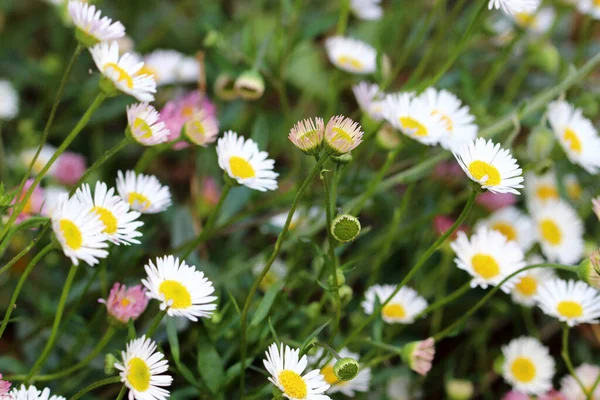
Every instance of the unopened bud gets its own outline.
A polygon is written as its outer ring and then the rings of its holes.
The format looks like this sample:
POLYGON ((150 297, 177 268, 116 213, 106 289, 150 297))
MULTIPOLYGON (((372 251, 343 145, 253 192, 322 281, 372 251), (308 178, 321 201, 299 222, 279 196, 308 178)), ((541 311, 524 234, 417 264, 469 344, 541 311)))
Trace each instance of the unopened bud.
MULTIPOLYGON (((336 272, 337 287, 340 288, 345 282, 345 277, 343 273, 340 269, 337 269, 336 272)), ((336 281, 334 281, 333 277, 329 275, 328 279, 328 283, 329 285, 332 289, 336 287, 336 281)))
POLYGON ((558 50, 551 42, 547 41, 542 42, 538 41, 536 42, 532 42, 529 47, 531 59, 533 64, 548 74, 555 74, 558 70, 560 63, 560 54, 558 50))
POLYGON ((387 151, 391 151, 397 149, 401 144, 401 139, 400 135, 391 125, 386 123, 379 129, 376 135, 376 144, 382 149, 387 151))
POLYGON ((429 338, 422 341, 411 342, 405 345, 400 352, 402 360, 414 371, 425 377, 431 369, 433 360, 435 355, 435 342, 433 338, 429 338))
POLYGON ((353 295, 353 291, 351 287, 347 285, 344 285, 339 288, 338 292, 340 299, 341 302, 344 306, 348 304, 352 299, 353 295))
POLYGON ((104 370, 105 374, 108 375, 112 375, 115 371, 115 369, 114 364, 120 361, 111 353, 107 353, 105 357, 104 370))
POLYGON ((600 289, 600 250, 595 250, 589 258, 581 262, 578 268, 578 273, 581 279, 593 287, 600 289))
POLYGON ((545 127, 540 126, 535 128, 529 136, 527 140, 527 145, 528 153, 532 160, 538 162, 542 161, 548 158, 553 149, 555 141, 555 137, 552 131, 545 127))
POLYGON ((234 86, 234 80, 230 75, 226 73, 222 73, 216 78, 214 86, 214 91, 217 96, 221 99, 226 101, 236 99, 238 96, 237 92, 234 86))
POLYGON ((357 361, 350 357, 346 357, 339 360, 334 364, 334 373, 337 378, 341 381, 350 381, 356 377, 360 369, 359 365, 357 361))
POLYGON ((463 380, 455 379, 447 382, 446 385, 446 392, 450 400, 469 400, 473 396, 474 390, 474 386, 472 382, 468 380, 463 380))
POLYGON ((353 158, 350 152, 337 156, 332 156, 332 160, 338 164, 341 165, 345 165, 351 162, 353 158))
POLYGON ((263 95, 265 88, 265 84, 263 78, 258 71, 254 70, 248 70, 239 75, 234 84, 236 90, 238 95, 244 99, 249 100, 254 100, 259 99, 263 95))
POLYGON ((330 229, 332 234, 338 241, 343 242, 349 242, 355 239, 359 234, 361 230, 361 225, 359 221, 356 217, 346 214, 341 214, 343 215, 339 215, 332 221, 330 229))

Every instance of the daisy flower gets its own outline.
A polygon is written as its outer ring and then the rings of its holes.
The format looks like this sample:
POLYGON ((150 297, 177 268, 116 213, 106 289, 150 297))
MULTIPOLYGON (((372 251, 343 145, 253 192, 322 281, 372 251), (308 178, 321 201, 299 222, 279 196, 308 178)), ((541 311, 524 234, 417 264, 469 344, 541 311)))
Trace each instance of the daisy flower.
POLYGON ((95 44, 101 42, 116 40, 125 36, 125 28, 121 22, 117 21, 113 22, 109 17, 101 17, 101 11, 97 10, 95 6, 81 1, 70 1, 68 5, 68 11, 74 24, 77 28, 78 33, 82 34, 84 38, 83 42, 95 44))
MULTIPOLYGON (((466 271, 473 276, 471 287, 479 286, 485 289, 490 285, 495 286, 515 271, 525 266, 523 251, 516 242, 507 240, 503 234, 497 231, 483 228, 469 238, 464 232, 459 232, 456 240, 449 244, 457 257, 455 261, 458 267, 466 271)), ((501 289, 507 293, 512 289, 516 280, 512 279, 502 285, 501 289)))
POLYGON ((383 114, 386 121, 406 135, 426 145, 435 146, 440 140, 442 135, 447 135, 447 126, 439 113, 435 113, 426 100, 421 97, 414 97, 414 93, 394 93, 396 94, 387 95, 383 103, 383 114))
POLYGON ((587 15, 591 18, 595 20, 600 19, 600 5, 597 1, 593 0, 577 0, 577 7, 580 12, 587 15))
MULTIPOLYGON (((426 300, 422 297, 412 288, 404 286, 394 296, 381 310, 381 313, 383 321, 390 324, 395 323, 409 324, 414 322, 416 317, 427 308, 428 304, 426 300)), ((394 291, 395 285, 373 285, 365 292, 365 300, 361 303, 362 307, 366 314, 371 315, 375 310, 376 297, 382 305, 394 291)))
POLYGON ((560 199, 555 173, 553 171, 549 171, 544 174, 538 175, 533 172, 528 172, 525 176, 525 193, 529 208, 534 209, 543 204, 547 203, 548 201, 560 199))
POLYGON ((148 103, 139 103, 127 107, 128 129, 135 141, 142 145, 151 146, 166 142, 170 133, 164 122, 159 122, 160 115, 154 107, 148 103))
MULTIPOLYGON (((587 395, 583 393, 580 386, 573 376, 567 375, 561 379, 561 393, 569 400, 587 400, 587 395)), ((600 373, 600 366, 588 364, 583 364, 575 369, 575 373, 586 388, 591 388, 596 382, 600 373)), ((597 385, 592 395, 592 400, 596 400, 600 399, 600 385, 597 385)))
POLYGON ((314 119, 307 119, 297 122, 290 131, 288 138, 294 145, 307 154, 318 154, 320 150, 323 141, 325 128, 324 123, 322 118, 316 118, 314 119))
POLYGON ((499 144, 494 144, 491 140, 487 141, 482 138, 475 139, 475 141, 465 145, 459 150, 453 152, 461 167, 470 179, 480 184, 482 188, 495 193, 504 193, 508 192, 516 194, 520 194, 518 189, 523 187, 522 182, 523 182, 522 171, 516 161, 512 156, 509 150, 501 148, 499 144))
POLYGON ((362 81, 352 87, 353 92, 360 109, 375 121, 379 121, 383 120, 383 94, 380 89, 379 85, 362 81))
POLYGON ((516 390, 533 395, 541 395, 552 389, 552 380, 555 373, 555 363, 549 352, 548 348, 536 339, 531 337, 520 337, 513 340, 507 345, 502 347, 502 351, 504 358, 504 362, 502 368, 502 373, 505 380, 513 386, 516 390))
POLYGON ((19 96, 13 86, 9 81, 5 80, 0 80, 0 120, 8 120, 13 118, 18 114, 18 108, 19 96))
POLYGON ((548 32, 554 24, 555 16, 554 8, 549 7, 545 7, 541 9, 516 13, 511 15, 517 25, 527 29, 535 35, 542 35, 548 32))
POLYGON ((332 64, 345 71, 356 74, 370 74, 375 72, 377 68, 377 52, 372 46, 362 41, 356 39, 340 36, 334 36, 329 38, 325 42, 325 46, 328 58, 332 64))
POLYGON ((475 226, 475 231, 483 227, 500 232, 505 236, 508 241, 513 241, 517 242, 523 251, 529 250, 535 241, 535 229, 531 218, 515 207, 512 206, 501 209, 493 213, 485 219, 478 222, 475 226))
POLYGON ((324 141, 326 150, 331 154, 338 156, 350 152, 362 142, 363 134, 364 134, 360 125, 349 118, 339 115, 340 116, 335 116, 330 119, 325 129, 324 141))
POLYGON ((148 278, 142 280, 143 285, 148 289, 147 296, 159 300, 161 310, 167 309, 167 315, 187 318, 194 322, 199 318, 210 317, 217 306, 214 302, 218 297, 211 296, 215 290, 211 282, 205 277, 203 272, 197 271, 195 267, 187 265, 185 261, 181 261, 173 256, 167 256, 156 259, 156 265, 151 261, 144 267, 148 278))
POLYGON ((572 327, 581 323, 598 323, 597 317, 600 317, 600 292, 585 283, 581 281, 553 279, 541 285, 535 299, 541 309, 548 315, 556 318, 572 327))
POLYGON ((143 62, 138 62, 134 56, 128 53, 120 57, 117 41, 110 42, 101 42, 90 49, 90 52, 97 67, 102 74, 113 83, 116 88, 121 91, 134 97, 140 101, 146 102, 154 100, 154 93, 156 93, 156 83, 153 77, 146 74, 138 75, 138 73, 143 66, 143 62))
POLYGON ((584 117, 581 110, 564 101, 554 101, 548 105, 548 119, 553 130, 567 156, 572 163, 579 165, 589 173, 594 174, 600 172, 600 159, 598 155, 600 152, 600 138, 595 128, 590 120, 584 117))
MULTIPOLYGON (((33 165, 32 170, 32 175, 38 175, 49 162, 52 157, 56 151, 56 147, 49 145, 44 145, 41 150, 33 165)), ((19 154, 18 158, 24 167, 28 168, 34 158, 37 148, 29 148, 24 150, 19 154)), ((56 169, 56 163, 49 168, 47 175, 53 175, 56 169)))
POLYGON ((149 299, 146 295, 146 290, 140 285, 128 287, 117 282, 113 286, 109 294, 108 299, 99 299, 98 302, 106 305, 107 311, 110 316, 122 323, 127 324, 130 319, 137 320, 147 307, 149 299))
POLYGON ((362 20, 370 20, 372 21, 381 19, 383 15, 383 10, 381 6, 381 0, 351 0, 350 5, 352 11, 354 15, 358 18, 362 20))
MULTIPOLYGON (((324 360, 329 360, 320 370, 326 383, 330 385, 329 389, 327 391, 328 394, 339 393, 349 397, 354 397, 356 392, 368 392, 371 378, 371 368, 361 368, 356 376, 351 380, 347 381, 339 380, 334 371, 334 366, 337 360, 334 358, 329 357, 324 360)), ((342 358, 351 358, 359 362, 359 354, 351 352, 346 348, 342 348, 337 354, 342 358)), ((313 364, 321 360, 324 350, 319 348, 315 354, 309 358, 310 362, 313 364)))
POLYGON ((539 6, 541 0, 489 0, 488 5, 488 9, 501 9, 507 14, 512 14, 522 12, 532 12, 536 10, 539 6))
POLYGON ((186 138, 192 143, 199 146, 206 147, 207 144, 212 143, 216 140, 219 133, 219 123, 217 117, 202 110, 198 110, 185 122, 183 132, 186 138))
POLYGON ((53 213, 56 209, 59 204, 59 201, 62 195, 68 195, 69 191, 67 191, 64 187, 56 186, 50 186, 45 188, 44 189, 44 196, 42 202, 41 215, 48 217, 51 217, 53 213))
POLYGON ((169 391, 163 388, 170 386, 172 382, 172 377, 168 375, 160 375, 168 370, 168 363, 163 354, 157 351, 156 343, 149 338, 144 336, 129 342, 126 347, 126 351, 122 351, 122 363, 115 363, 114 367, 120 371, 121 380, 127 387, 130 391, 128 396, 129 400, 167 400, 170 396, 169 391))
POLYGON ((306 354, 300 358, 298 349, 292 349, 288 346, 281 344, 279 348, 274 342, 265 353, 267 358, 262 361, 270 376, 268 380, 272 383, 282 392, 283 396, 291 400, 330 400, 330 397, 324 394, 326 390, 330 387, 325 381, 318 368, 302 375, 308 364, 306 354))
POLYGON ((189 83, 198 81, 200 73, 200 66, 197 60, 193 57, 191 57, 174 50, 164 50, 160 49, 152 52, 144 57, 144 66, 141 72, 153 76, 156 81, 157 86, 179 83, 189 83))
POLYGON ((140 242, 137 238, 143 236, 137 229, 143 225, 143 222, 137 220, 141 214, 135 211, 130 211, 129 204, 115 194, 114 188, 109 189, 105 183, 98 181, 95 186, 93 197, 89 184, 85 184, 78 188, 76 194, 80 202, 98 216, 104 226, 103 232, 106 236, 108 240, 117 245, 123 244, 128 245, 133 243, 138 245, 140 242))
POLYGON ((273 171, 274 165, 274 160, 268 158, 268 153, 263 151, 259 151, 258 146, 252 139, 246 139, 232 131, 227 131, 222 138, 218 140, 216 148, 220 168, 226 172, 230 178, 234 179, 240 184, 259 191, 275 190, 278 186, 276 179, 279 174, 273 171))
POLYGON ((552 262, 558 262, 566 264, 573 264, 581 259, 583 255, 584 245, 583 237, 584 233, 583 223, 573 208, 567 203, 562 200, 553 200, 541 205, 533 210, 534 223, 537 230, 537 237, 540 243, 542 250, 544 256, 552 262))
POLYGON ((566 191, 570 199, 574 201, 577 201, 581 199, 583 193, 583 189, 578 180, 575 174, 569 174, 564 177, 564 183, 566 191))
POLYGON ((152 175, 137 174, 133 171, 129 170, 123 175, 122 171, 118 171, 118 175, 116 183, 117 190, 121 198, 130 205, 131 208, 143 214, 153 214, 161 212, 167 209, 171 204, 171 194, 168 186, 162 186, 156 177, 152 175))
POLYGON ((53 395, 50 394, 50 388, 44 388, 43 390, 39 390, 33 385, 26 387, 25 385, 21 385, 20 388, 15 388, 9 392, 9 396, 8 399, 13 400, 66 400, 66 398, 61 396, 53 395))
MULTIPOLYGON (((556 278, 554 270, 547 268, 535 268, 523 272, 519 274, 514 278, 515 284, 511 292, 511 295, 514 302, 522 305, 530 307, 535 304, 535 296, 538 292, 539 287, 546 282, 555 278, 556 278)), ((534 254, 533 256, 527 259, 527 265, 541 264, 545 262, 543 258, 534 254)))
POLYGON ((463 104, 455 95, 445 90, 438 91, 433 88, 427 88, 419 97, 428 104, 432 115, 440 117, 442 123, 446 129, 444 133, 440 138, 440 144, 446 149, 458 148, 466 142, 474 141, 478 132, 478 128, 468 106, 463 104))
POLYGON ((100 258, 104 258, 108 256, 108 251, 104 250, 109 246, 105 241, 109 238, 104 232, 105 226, 99 216, 87 205, 81 202, 77 195, 70 198, 66 195, 61 195, 51 218, 53 231, 61 246, 65 255, 70 258, 74 265, 79 265, 79 259, 92 266, 98 263, 100 258))

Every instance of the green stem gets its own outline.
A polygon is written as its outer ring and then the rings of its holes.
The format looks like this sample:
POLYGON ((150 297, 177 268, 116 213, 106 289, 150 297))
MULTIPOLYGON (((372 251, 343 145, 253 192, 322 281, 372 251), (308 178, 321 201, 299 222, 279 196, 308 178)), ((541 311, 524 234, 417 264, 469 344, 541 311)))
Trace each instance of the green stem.
POLYGON ((78 267, 77 265, 73 264, 70 268, 67 278, 64 285, 56 312, 51 334, 41 355, 36 362, 25 379, 26 383, 30 382, 31 378, 42 368, 53 347, 58 335, 58 331, 70 289, 73 283, 78 267))
POLYGON ((241 358, 240 389, 240 397, 243 398, 245 389, 245 366, 247 351, 247 319, 248 313, 252 299, 257 290, 260 283, 268 273, 279 252, 287 234, 295 211, 303 194, 315 176, 321 169, 324 164, 330 157, 326 155, 321 157, 300 187, 294 199, 283 228, 277 239, 272 253, 260 274, 254 282, 245 301, 240 321, 241 325, 241 336, 240 340, 241 358))
POLYGON ((336 35, 343 36, 345 33, 347 27, 350 10, 350 0, 340 0, 340 14, 337 25, 336 30, 336 35))
POLYGON ((21 290, 23 285, 37 263, 49 252, 54 248, 54 244, 51 243, 42 249, 30 262, 25 269, 20 278, 14 291, 9 304, 2 323, 0 327, 0 338, 1 338, 5 330, 13 310, 14 310, 16 302, 21 290))
POLYGON ((125 394, 126 390, 126 386, 124 385, 123 385, 119 393, 117 398, 115 399, 118 400, 122 400, 125 394))
POLYGON ((575 372, 573 365, 570 358, 568 343, 569 333, 569 327, 565 322, 563 325, 562 348, 561 355, 566 365, 568 370, 571 375, 579 385, 583 393, 587 395, 588 393, 587 389, 575 372))
POLYGON ((111 384, 121 382, 121 378, 122 377, 118 376, 116 377, 106 378, 106 379, 98 381, 86 387, 75 394, 70 400, 76 400, 80 398, 84 395, 93 390, 100 387, 111 384))
POLYGON ((499 56, 495 58, 493 64, 488 69, 481 82, 482 82, 479 88, 480 92, 484 98, 486 98, 503 70, 505 66, 510 59, 513 50, 517 44, 522 38, 527 30, 525 29, 520 29, 519 31, 511 41, 508 46, 505 46, 499 56))
MULTIPOLYGON (((18 224, 13 226, 9 231, 6 239, 0 246, 0 257, 3 255, 13 235, 18 231, 22 229, 26 229, 31 228, 39 224, 48 222, 49 221, 48 217, 31 217, 18 224)), ((4 266, 0 271, 0 276, 5 270, 4 266)))
POLYGON ((431 329, 431 335, 439 331, 442 323, 443 315, 443 310, 442 306, 469 291, 470 287, 470 282, 468 282, 451 294, 445 297, 446 283, 451 270, 452 255, 451 251, 448 250, 443 252, 441 264, 439 272, 439 278, 441 283, 441 287, 436 294, 436 302, 426 309, 427 312, 436 311, 432 316, 431 329))
POLYGON ((152 322, 147 332, 146 331, 146 336, 147 338, 151 338, 155 332, 159 325, 162 320, 166 314, 167 313, 167 309, 163 310, 161 310, 155 317, 152 322))
POLYGON ((144 151, 142 155, 136 164, 134 169, 136 173, 140 173, 144 171, 147 166, 158 154, 157 149, 154 147, 149 147, 144 150, 144 151))

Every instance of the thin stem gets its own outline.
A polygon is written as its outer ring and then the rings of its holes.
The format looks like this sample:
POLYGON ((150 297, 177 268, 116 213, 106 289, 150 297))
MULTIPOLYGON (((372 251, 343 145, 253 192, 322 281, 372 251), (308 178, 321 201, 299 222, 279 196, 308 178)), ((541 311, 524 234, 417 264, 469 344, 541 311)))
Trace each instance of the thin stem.
POLYGON ((121 382, 121 377, 117 376, 118 377, 113 377, 104 379, 91 384, 78 392, 69 400, 76 400, 80 398, 84 395, 93 390, 100 387, 111 384, 121 382))
POLYGON ((336 30, 336 35, 343 36, 345 33, 347 26, 350 10, 350 0, 340 0, 340 14, 337 25, 336 30))
POLYGON ((21 290, 23 285, 37 263, 49 252, 54 248, 54 244, 50 243, 45 247, 32 259, 23 272, 20 278, 14 291, 9 304, 2 323, 0 327, 0 338, 1 338, 5 330, 13 310, 14 310, 16 302, 21 290))
POLYGON ((41 355, 36 362, 25 379, 25 382, 29 382, 34 375, 42 368, 53 347, 58 335, 58 331, 70 289, 73 283, 78 267, 77 265, 73 264, 70 268, 68 275, 63 288, 55 316, 50 337, 41 355))
MULTIPOLYGON (((49 221, 48 217, 31 217, 18 224, 13 226, 9 231, 6 239, 0 246, 0 257, 3 255, 13 235, 18 231, 22 229, 27 229, 32 227, 49 221)), ((0 276, 4 272, 5 268, 4 266, 0 271, 0 276)))
POLYGON ((240 395, 243 399, 245 388, 245 364, 247 352, 247 319, 248 313, 252 299, 259 285, 269 271, 279 252, 287 234, 295 211, 304 192, 315 176, 320 171, 322 166, 329 158, 329 156, 322 156, 302 184, 299 189, 293 201, 284 226, 276 241, 273 251, 260 274, 253 283, 245 302, 240 321, 241 325, 241 336, 240 340, 241 356, 240 395))
POLYGON ((124 385, 123 385, 119 393, 117 398, 115 399, 118 400, 122 400, 125 394, 126 390, 126 386, 124 385))
POLYGON ((566 324, 567 323, 563 324, 562 344, 562 348, 561 355, 566 365, 568 370, 571 375, 576 381, 580 387, 583 393, 587 395, 587 389, 575 372, 573 365, 570 358, 568 343, 569 333, 570 327, 566 324))
POLYGON ((153 334, 154 334, 160 323, 166 314, 167 313, 167 309, 163 310, 161 310, 155 317, 152 322, 147 332, 146 331, 146 336, 147 338, 151 338, 153 334))

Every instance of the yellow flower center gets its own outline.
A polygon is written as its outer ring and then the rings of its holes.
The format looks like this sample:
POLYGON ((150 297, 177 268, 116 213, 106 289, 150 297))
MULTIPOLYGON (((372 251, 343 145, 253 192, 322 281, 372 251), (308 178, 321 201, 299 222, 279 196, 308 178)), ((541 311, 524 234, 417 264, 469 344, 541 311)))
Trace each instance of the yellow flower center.
POLYGON ((304 399, 307 394, 307 386, 303 378, 295 372, 290 370, 284 370, 279 373, 278 378, 279 382, 283 388, 283 393, 291 398, 300 399, 304 399))
POLYGON ((535 23, 536 19, 535 15, 524 13, 517 13, 516 12, 515 17, 517 21, 520 25, 528 27, 531 26, 535 23))
POLYGON ((161 283, 159 288, 159 292, 164 295, 166 301, 171 303, 170 307, 175 309, 186 308, 190 307, 192 304, 192 298, 190 293, 186 287, 179 282, 172 280, 166 280, 161 283))
MULTIPOLYGON (((35 162, 32 169, 37 174, 39 174, 43 169, 46 166, 47 160, 43 160, 39 158, 35 160, 35 162)), ((29 161, 28 164, 30 163, 29 161)))
POLYGON ((151 205, 151 202, 147 197, 140 193, 135 192, 131 192, 128 196, 128 200, 129 204, 133 207, 136 206, 137 208, 141 208, 140 207, 144 210, 148 209, 151 205))
POLYGON ((348 68, 352 68, 357 70, 361 70, 365 68, 364 67, 363 63, 359 60, 353 57, 346 55, 342 55, 337 58, 337 61, 339 64, 348 68))
POLYGON ((158 76, 157 71, 146 64, 144 64, 142 68, 136 73, 137 76, 144 75, 148 75, 152 77, 157 81, 158 81, 158 76))
POLYGON ((536 191, 537 198, 538 197, 543 200, 554 199, 558 199, 559 197, 558 191, 557 191, 555 187, 548 185, 539 185, 536 191))
POLYGON ((406 316, 406 312, 404 307, 402 305, 398 304, 387 304, 387 305, 383 307, 382 312, 383 315, 388 318, 399 318, 397 319, 403 318, 406 316))
POLYGON ((152 136, 152 130, 151 128, 145 120, 141 118, 136 118, 133 123, 133 127, 139 134, 138 136, 142 139, 150 139, 152 136))
POLYGON ((239 178, 244 179, 252 178, 256 176, 256 172, 252 166, 248 161, 241 157, 237 156, 231 156, 229 161, 231 172, 233 175, 239 178))
POLYGON ((125 307, 132 303, 131 302, 128 298, 124 297, 126 298, 124 298, 120 301, 120 305, 123 307, 125 307))
POLYGON ((528 297, 533 296, 537 291, 537 282, 535 278, 528 276, 524 276, 515 286, 516 290, 522 295, 528 297))
POLYGON ((515 229, 511 224, 504 222, 499 221, 501 222, 497 222, 492 225, 492 229, 497 231, 504 235, 509 241, 515 241, 517 238, 517 233, 515 229))
POLYGON ((571 129, 570 128, 566 128, 563 137, 565 141, 567 141, 571 150, 577 153, 581 153, 582 147, 581 143, 576 133, 571 129))
POLYGON ((81 232, 77 225, 71 221, 66 219, 61 219, 59 223, 60 230, 62 234, 67 246, 73 250, 77 250, 82 247, 83 241, 83 237, 81 232))
POLYGON ((600 0, 593 0, 593 2, 596 7, 600 7, 600 0))
POLYGON ((104 71, 108 70, 109 68, 118 73, 117 82, 124 82, 126 86, 130 89, 134 88, 133 87, 133 78, 122 68, 117 64, 115 63, 106 63, 104 66, 104 71))
POLYGON ((500 272, 500 268, 498 264, 494 258, 488 255, 479 253, 472 257, 471 261, 473 269, 478 275, 487 280, 496 277, 500 272))
POLYGON ((562 240, 562 234, 560 229, 558 225, 553 221, 549 219, 544 219, 539 223, 539 227, 543 239, 553 245, 559 245, 562 240))
POLYGON ((412 134, 417 136, 422 137, 428 136, 428 132, 426 127, 422 124, 414 119, 410 117, 400 117, 400 123, 404 129, 412 131, 412 134))
POLYGON ((148 366, 142 359, 138 357, 134 357, 129 361, 128 365, 127 376, 127 380, 132 387, 137 391, 141 392, 145 392, 150 387, 150 383, 151 375, 150 370, 148 366))
POLYGON ((332 130, 335 134, 331 140, 331 141, 335 141, 340 139, 345 141, 346 142, 351 143, 353 142, 353 138, 347 132, 342 129, 338 127, 333 127, 332 130))
POLYGON ((96 213, 100 218, 105 227, 104 232, 110 235, 116 233, 118 226, 118 222, 116 218, 112 212, 106 208, 97 206, 92 208, 92 211, 96 213))
POLYGON ((332 365, 327 365, 321 369, 321 373, 328 384, 333 385, 339 382, 338 378, 337 377, 334 372, 334 369, 332 365))
POLYGON ((567 189, 568 194, 571 198, 575 200, 579 200, 581 197, 582 193, 582 189, 580 185, 576 182, 567 185, 566 189, 567 189))
POLYGON ((567 318, 575 318, 583 316, 583 307, 578 302, 565 300, 558 303, 557 308, 558 313, 563 316, 567 318))
POLYGON ((186 117, 190 117, 196 112, 196 108, 192 106, 188 105, 187 105, 183 107, 181 112, 182 116, 186 117))
POLYGON ((453 131, 453 123, 450 117, 447 115, 437 110, 433 110, 431 114, 433 115, 437 115, 440 117, 442 121, 445 125, 447 130, 449 131, 453 131))
POLYGON ((471 162, 468 168, 471 174, 475 180, 483 182, 487 186, 496 186, 500 184, 502 179, 500 173, 496 167, 486 162, 478 160, 474 160, 476 161, 471 162))
POLYGON ((191 138, 193 142, 195 138, 196 141, 202 141, 205 134, 205 128, 202 122, 197 119, 188 121, 185 126, 187 136, 191 138))
POLYGON ((524 383, 532 381, 536 375, 536 368, 533 362, 529 359, 525 357, 517 357, 513 362, 511 366, 511 371, 517 380, 524 383))

